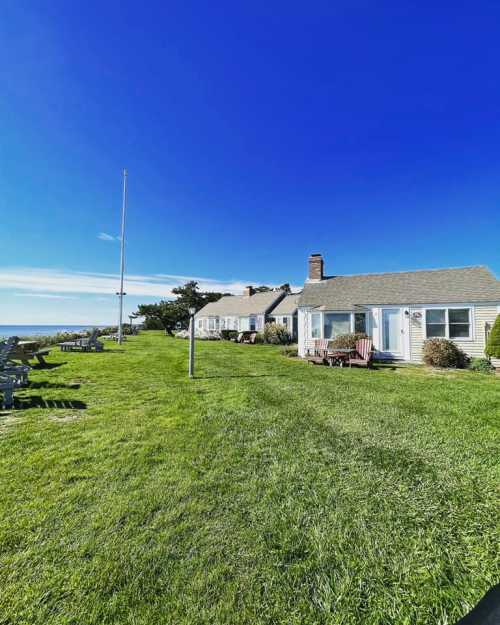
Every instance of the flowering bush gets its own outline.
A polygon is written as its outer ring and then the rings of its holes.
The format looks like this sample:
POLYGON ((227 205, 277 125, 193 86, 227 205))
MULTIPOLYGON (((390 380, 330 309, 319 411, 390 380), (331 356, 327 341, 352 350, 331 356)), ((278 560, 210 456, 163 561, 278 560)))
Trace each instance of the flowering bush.
POLYGON ((346 349, 355 349, 357 341, 363 339, 368 338, 365 333, 352 333, 350 334, 340 335, 335 338, 331 343, 331 348, 346 349))
POLYGON ((266 323, 264 327, 263 333, 263 342, 271 344, 287 345, 292 342, 292 338, 286 326, 280 324, 274 323, 266 323))
POLYGON ((423 359, 425 364, 436 367, 445 368, 463 368, 468 365, 469 360, 468 356, 451 341, 443 338, 433 338, 425 341, 423 348, 423 359))

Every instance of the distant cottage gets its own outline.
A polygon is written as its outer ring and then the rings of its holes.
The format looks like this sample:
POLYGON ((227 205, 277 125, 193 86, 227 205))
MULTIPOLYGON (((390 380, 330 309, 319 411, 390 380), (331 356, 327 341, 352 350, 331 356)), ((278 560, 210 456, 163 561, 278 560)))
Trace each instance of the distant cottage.
POLYGON ((217 332, 221 330, 254 331, 262 331, 266 322, 275 320, 287 326, 292 334, 297 325, 297 295, 289 295, 283 290, 276 290, 261 292, 255 292, 253 286, 246 286, 243 296, 232 295, 224 296, 215 302, 209 303, 200 310, 195 317, 195 329, 200 332, 217 332))

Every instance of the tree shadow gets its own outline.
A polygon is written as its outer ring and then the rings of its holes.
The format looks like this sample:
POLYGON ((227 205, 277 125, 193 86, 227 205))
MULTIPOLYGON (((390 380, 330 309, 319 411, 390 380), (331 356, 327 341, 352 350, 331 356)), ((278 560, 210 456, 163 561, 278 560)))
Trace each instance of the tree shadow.
POLYGON ((38 396, 23 397, 15 396, 14 401, 14 407, 20 409, 38 408, 55 409, 60 409, 83 410, 87 408, 87 404, 79 400, 64 399, 58 400, 48 400, 38 396))

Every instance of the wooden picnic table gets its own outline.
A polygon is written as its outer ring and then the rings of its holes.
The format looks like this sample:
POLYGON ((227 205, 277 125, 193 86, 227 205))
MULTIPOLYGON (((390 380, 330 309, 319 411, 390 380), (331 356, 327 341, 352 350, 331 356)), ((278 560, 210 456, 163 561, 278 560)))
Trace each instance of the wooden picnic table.
POLYGON ((349 359, 350 355, 356 352, 356 349, 350 348, 333 348, 328 350, 327 355, 327 359, 330 366, 339 365, 337 366, 343 367, 349 359))
POLYGON ((50 353, 50 347, 39 349, 39 342, 35 340, 25 340, 18 342, 16 347, 11 354, 11 359, 21 361, 24 365, 29 365, 29 361, 36 358, 43 367, 47 364, 44 358, 46 356, 50 353))
POLYGON ((21 348, 25 349, 36 350, 39 346, 39 342, 35 340, 23 340, 18 342, 18 345, 23 347, 21 348))

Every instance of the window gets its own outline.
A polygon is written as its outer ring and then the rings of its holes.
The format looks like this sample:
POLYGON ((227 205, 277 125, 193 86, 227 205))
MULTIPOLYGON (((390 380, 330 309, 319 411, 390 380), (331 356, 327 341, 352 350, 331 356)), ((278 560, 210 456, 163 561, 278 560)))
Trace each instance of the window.
POLYGON ((202 329, 203 324, 203 320, 201 319, 199 319, 197 323, 198 327, 198 329, 202 329))
POLYGON ((282 319, 282 324, 284 327, 288 327, 288 318, 287 316, 283 316, 282 319))
POLYGON ((249 317, 240 317, 239 322, 239 327, 240 331, 247 331, 251 328, 250 327, 249 317))
POLYGON ((351 323, 351 313, 324 313, 324 339, 332 339, 339 335, 350 333, 351 323))
POLYGON ((249 317, 249 330, 251 331, 255 331, 256 329, 256 320, 254 316, 250 316, 252 317, 249 317))
POLYGON ((441 309, 426 309, 426 338, 432 338, 466 339, 471 338, 471 308, 443 308, 441 309))
POLYGON ((214 318, 209 318, 209 323, 208 327, 209 331, 214 331, 216 328, 216 319, 214 318))
POLYGON ((449 332, 449 336, 451 339, 458 338, 470 338, 470 309, 449 309, 448 312, 449 332))
POLYGON ((311 316, 311 337, 314 338, 321 338, 321 314, 319 313, 312 313, 311 316))
POLYGON ((446 337, 446 309, 434 309, 426 311, 426 330, 428 338, 442 337, 446 337))
POLYGON ((366 333, 367 329, 366 318, 366 313, 354 313, 354 332, 357 333, 366 333))

